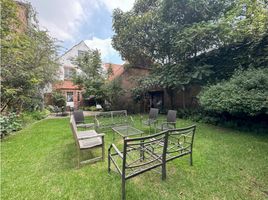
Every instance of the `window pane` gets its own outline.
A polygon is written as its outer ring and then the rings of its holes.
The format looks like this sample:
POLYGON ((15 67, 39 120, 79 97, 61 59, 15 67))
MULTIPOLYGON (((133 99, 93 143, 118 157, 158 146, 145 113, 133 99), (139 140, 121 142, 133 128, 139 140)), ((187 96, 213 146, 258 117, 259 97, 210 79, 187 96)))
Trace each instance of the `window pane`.
POLYGON ((67 102, 73 102, 73 92, 67 92, 67 102))
POLYGON ((74 69, 70 68, 64 68, 64 78, 67 79, 71 79, 74 73, 74 69))

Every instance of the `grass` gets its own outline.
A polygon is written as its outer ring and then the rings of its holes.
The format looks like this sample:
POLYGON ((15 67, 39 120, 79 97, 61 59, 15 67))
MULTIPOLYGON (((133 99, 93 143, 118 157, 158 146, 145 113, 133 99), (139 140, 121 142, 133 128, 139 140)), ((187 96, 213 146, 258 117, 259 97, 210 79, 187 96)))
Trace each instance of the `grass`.
MULTIPOLYGON (((167 168, 167 181, 161 181, 161 175, 153 171, 145 173, 127 181, 126 194, 128 199, 157 199, 166 200, 191 199, 268 199, 268 134, 262 135, 251 134, 198 123, 194 146, 193 167, 189 166, 188 157, 181 158, 168 163, 167 168)), ((84 165, 80 169, 76 169, 77 154, 74 141, 69 126, 69 119, 49 119, 43 120, 28 127, 16 134, 5 139, 1 142, 1 199, 94 199, 107 200, 121 198, 121 183, 120 176, 114 172, 109 175, 107 171, 107 161, 84 165)), ((108 146, 112 141, 112 131, 107 131, 105 136, 106 146, 106 159, 108 146)), ((177 126, 182 127, 192 124, 192 121, 178 120, 177 126)), ((135 117, 136 127, 141 128, 137 115, 135 117)), ((120 142, 119 137, 115 141, 120 142)))

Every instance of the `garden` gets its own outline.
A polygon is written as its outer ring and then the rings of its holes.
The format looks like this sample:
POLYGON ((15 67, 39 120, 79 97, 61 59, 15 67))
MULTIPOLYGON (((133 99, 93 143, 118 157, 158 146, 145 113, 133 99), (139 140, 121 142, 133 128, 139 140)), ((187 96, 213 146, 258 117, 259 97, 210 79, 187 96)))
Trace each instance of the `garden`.
MULTIPOLYGON (((127 181, 126 185, 127 199, 228 199, 266 199, 268 191, 268 176, 267 161, 268 139, 267 134, 254 134, 201 123, 197 123, 197 127, 193 152, 193 166, 189 166, 189 161, 188 157, 177 159, 167 164, 167 179, 162 182, 160 174, 154 171, 150 171, 127 181)), ((46 119, 29 126, 14 136, 8 137, 1 145, 2 152, 1 167, 1 182, 2 186, 1 198, 8 199, 121 199, 121 178, 114 170, 108 175, 107 158, 107 150, 112 140, 112 130, 105 132, 105 161, 85 165, 77 170, 77 153, 75 143, 71 131, 68 117, 59 119, 46 119)), ((148 133, 148 128, 141 127, 139 115, 133 115, 135 126, 148 133)), ((179 128, 191 125, 193 121, 180 119, 176 121, 179 128)), ((115 142, 120 145, 121 141, 118 137, 115 142)), ((92 118, 86 118, 87 122, 92 122, 92 118)))
POLYGON ((0 117, 1 151, 1 199, 162 199, 166 200, 185 199, 268 199, 268 193, 268 49, 268 9, 266 0, 253 1, 247 0, 204 1, 148 0, 137 0, 130 11, 123 11, 118 8, 113 10, 112 17, 113 34, 111 41, 113 48, 118 51, 125 62, 122 66, 124 71, 122 76, 115 76, 111 65, 105 72, 100 52, 97 48, 85 51, 70 60, 71 65, 76 66, 70 72, 68 81, 79 91, 79 105, 68 106, 68 92, 55 89, 54 85, 59 83, 59 48, 58 41, 50 36, 48 31, 40 28, 36 13, 31 4, 27 4, 33 25, 26 27, 18 17, 18 2, 10 0, 2 0, 1 27, 1 113, 0 117), (154 103, 153 93, 158 94, 166 95, 158 102, 154 103), (131 156, 131 151, 136 151, 133 163, 125 160, 131 156), (140 69, 149 72, 141 75, 135 71, 140 69), (136 73, 136 77, 131 75, 130 69, 136 73), (120 164, 116 165, 116 155, 120 164), (191 96, 194 87, 196 93, 191 96), (109 126, 101 130, 104 124, 109 126), (174 153, 175 157, 167 157, 174 153), (91 161, 86 163, 80 160, 91 161), (126 171, 131 171, 130 176, 126 171))

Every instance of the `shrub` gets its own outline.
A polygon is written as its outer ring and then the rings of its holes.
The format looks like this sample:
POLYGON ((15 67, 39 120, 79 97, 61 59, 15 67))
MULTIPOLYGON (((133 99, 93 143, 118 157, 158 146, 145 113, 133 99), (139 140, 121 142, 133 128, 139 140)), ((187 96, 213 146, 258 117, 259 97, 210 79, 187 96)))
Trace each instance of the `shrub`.
POLYGON ((264 113, 268 114, 268 69, 258 69, 250 68, 245 71, 240 70, 236 71, 232 77, 227 81, 222 82, 215 85, 210 86, 204 89, 199 96, 200 104, 204 109, 208 111, 213 112, 220 114, 226 112, 232 115, 237 116, 243 115, 250 116, 256 116, 264 113))
POLYGON ((19 119, 17 114, 15 113, 11 113, 6 116, 1 115, 0 118, 0 130, 1 138, 5 135, 9 134, 11 132, 16 131, 21 129, 21 121, 19 119))
POLYGON ((52 101, 54 105, 60 108, 65 107, 66 107, 66 99, 64 95, 62 93, 58 92, 53 92, 52 95, 52 101))

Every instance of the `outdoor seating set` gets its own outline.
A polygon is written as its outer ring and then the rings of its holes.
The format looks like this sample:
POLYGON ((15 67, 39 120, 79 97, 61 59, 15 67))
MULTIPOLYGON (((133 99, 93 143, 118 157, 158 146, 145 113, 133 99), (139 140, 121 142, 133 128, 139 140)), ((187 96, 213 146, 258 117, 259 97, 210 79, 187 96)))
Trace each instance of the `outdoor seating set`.
POLYGON ((176 128, 176 111, 170 110, 169 109, 166 121, 159 123, 157 119, 158 113, 158 109, 151 108, 148 120, 141 120, 144 125, 153 126, 156 132, 157 129, 161 130, 160 132, 143 136, 143 131, 137 129, 133 127, 133 119, 127 116, 127 111, 118 111, 104 112, 96 114, 95 117, 94 130, 77 131, 77 125, 75 119, 78 114, 82 120, 79 121, 80 127, 93 127, 93 124, 89 124, 82 126, 83 122, 82 111, 76 111, 74 112, 70 122, 73 133, 78 149, 78 166, 83 163, 104 159, 104 134, 99 134, 96 132, 110 127, 114 132, 119 134, 123 139, 123 149, 121 152, 115 144, 111 144, 108 150, 108 171, 110 174, 111 168, 111 164, 113 164, 120 175, 122 180, 122 199, 126 199, 125 190, 126 180, 153 169, 161 169, 162 180, 166 180, 166 166, 168 162, 180 157, 188 155, 190 156, 190 165, 192 165, 192 152, 196 125, 184 128, 176 128), (80 150, 102 147, 102 156, 85 161, 80 162, 80 150), (140 135, 140 137, 131 137, 129 136, 140 135))

